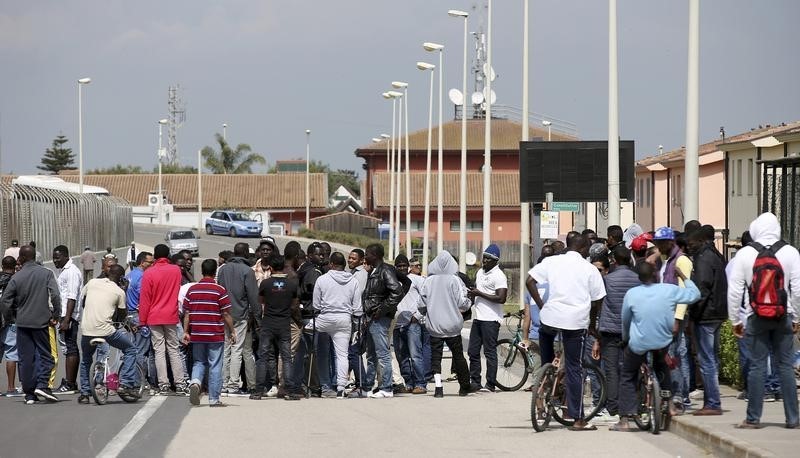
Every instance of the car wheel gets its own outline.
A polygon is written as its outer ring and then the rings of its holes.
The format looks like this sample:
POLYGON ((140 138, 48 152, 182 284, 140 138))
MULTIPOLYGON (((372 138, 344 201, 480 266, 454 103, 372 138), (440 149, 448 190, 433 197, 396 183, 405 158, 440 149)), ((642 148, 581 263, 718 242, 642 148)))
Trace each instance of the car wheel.
POLYGON ((212 235, 213 234, 213 230, 211 225, 206 225, 205 230, 208 235, 212 235))
POLYGON ((236 237, 237 235, 235 228, 230 228, 229 233, 230 237, 236 237))

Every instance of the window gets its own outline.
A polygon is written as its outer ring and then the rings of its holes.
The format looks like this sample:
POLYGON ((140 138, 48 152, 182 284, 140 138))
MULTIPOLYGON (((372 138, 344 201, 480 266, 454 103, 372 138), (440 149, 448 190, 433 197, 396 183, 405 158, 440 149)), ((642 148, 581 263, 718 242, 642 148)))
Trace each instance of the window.
POLYGON ((642 207, 643 205, 643 184, 644 180, 643 179, 639 179, 638 178, 637 183, 636 201, 638 207, 642 207))
POLYGON ((652 181, 650 177, 648 177, 646 181, 645 188, 646 186, 646 204, 649 208, 652 204, 652 181))
POLYGON ((672 189, 672 198, 673 206, 681 206, 683 202, 682 187, 683 182, 681 174, 677 174, 673 176, 672 189))
POLYGON ((736 191, 738 196, 742 196, 742 187, 743 163, 742 159, 737 159, 736 175, 736 191))
MULTIPOLYGON (((423 231, 424 229, 424 221, 413 221, 412 219, 410 226, 411 231, 423 231)), ((406 230, 406 226, 405 221, 401 221, 400 227, 399 231, 404 231, 406 230)))
MULTIPOLYGON (((483 225, 482 221, 467 221, 466 232, 483 232, 483 225)), ((460 232, 460 221, 456 220, 454 221, 450 221, 450 232, 460 232)))
POLYGON ((754 161, 753 157, 748 159, 747 180, 747 195, 752 197, 754 188, 754 161))

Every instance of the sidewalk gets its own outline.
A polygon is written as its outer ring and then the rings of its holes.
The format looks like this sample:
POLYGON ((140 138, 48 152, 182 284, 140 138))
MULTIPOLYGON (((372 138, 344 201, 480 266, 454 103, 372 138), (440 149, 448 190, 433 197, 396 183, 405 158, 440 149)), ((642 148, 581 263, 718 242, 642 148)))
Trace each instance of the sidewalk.
MULTIPOLYGON (((800 443, 800 430, 789 430, 784 428, 785 420, 782 401, 774 402, 765 402, 761 422, 766 427, 756 430, 741 430, 734 427, 745 419, 747 401, 735 399, 739 392, 727 386, 721 386, 722 404, 724 415, 699 417, 691 415, 692 409, 684 415, 673 418, 669 431, 699 446, 708 449, 716 456, 757 457, 774 457, 797 456, 798 452, 797 448, 800 443)), ((694 407, 700 408, 696 400, 694 407)))

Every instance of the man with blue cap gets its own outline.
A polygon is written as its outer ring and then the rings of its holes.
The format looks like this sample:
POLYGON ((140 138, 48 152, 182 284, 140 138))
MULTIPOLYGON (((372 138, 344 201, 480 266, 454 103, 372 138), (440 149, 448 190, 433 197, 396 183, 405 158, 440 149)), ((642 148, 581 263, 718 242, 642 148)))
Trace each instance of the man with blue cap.
POLYGON ((473 323, 471 330, 468 350, 471 385, 471 391, 487 391, 492 392, 496 390, 497 356, 496 350, 500 324, 503 320, 503 305, 506 301, 508 289, 507 277, 499 266, 500 250, 496 244, 490 244, 484 251, 482 257, 482 266, 476 275, 476 287, 469 290, 468 295, 474 304, 473 323), (482 347, 486 361, 486 384, 481 386, 481 362, 480 353, 482 347))

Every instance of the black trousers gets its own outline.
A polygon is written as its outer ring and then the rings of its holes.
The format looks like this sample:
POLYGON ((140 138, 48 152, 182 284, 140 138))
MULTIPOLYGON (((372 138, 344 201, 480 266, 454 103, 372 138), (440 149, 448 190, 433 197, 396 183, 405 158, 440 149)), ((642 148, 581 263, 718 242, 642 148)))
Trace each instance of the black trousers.
POLYGON ((49 333, 49 328, 29 328, 17 327, 17 343, 19 359, 19 376, 26 399, 33 399, 35 389, 39 388, 44 389, 48 388, 50 373, 56 363, 51 351, 49 333))
MULTIPOLYGON (((638 405, 639 401, 636 391, 640 372, 640 368, 643 363, 647 361, 647 353, 640 355, 631 351, 629 348, 625 348, 623 359, 623 367, 620 380, 619 403, 619 415, 631 416, 638 414, 638 405)), ((664 356, 668 353, 668 348, 660 350, 651 351, 653 359, 653 365, 660 384, 661 390, 669 390, 671 385, 670 371, 665 361, 664 356)))
POLYGON ((466 360, 463 353, 463 347, 461 337, 462 336, 458 335, 453 337, 441 338, 430 336, 431 348, 431 366, 433 374, 442 374, 441 363, 444 343, 446 343, 452 354, 452 365, 451 370, 456 373, 461 390, 465 391, 470 388, 470 376, 466 360))
POLYGON ((606 379, 606 392, 607 394, 606 407, 610 415, 618 415, 619 409, 619 395, 620 373, 623 353, 622 346, 622 338, 621 334, 601 332, 600 337, 601 356, 602 366, 606 379))
POLYGON ((500 323, 492 321, 473 320, 470 334, 468 351, 469 359, 469 371, 472 384, 481 385, 481 364, 480 351, 482 347, 486 361, 486 388, 493 389, 495 388, 498 363, 496 347, 498 338, 500 323))
POLYGON ((259 340, 258 358, 256 362, 256 380, 255 384, 257 392, 263 392, 278 385, 278 353, 282 359, 283 369, 284 386, 289 393, 295 393, 299 391, 297 380, 293 373, 293 360, 291 352, 291 333, 290 328, 276 330, 262 324, 259 340))

